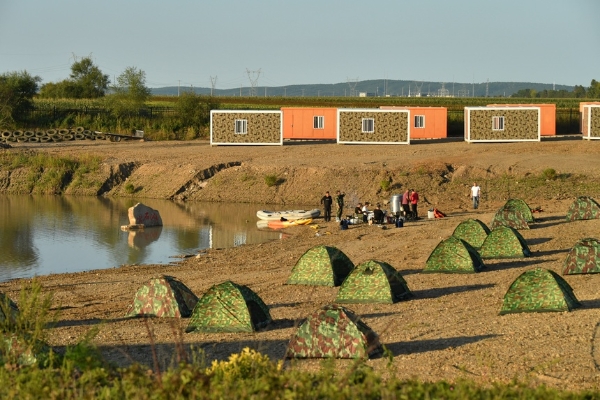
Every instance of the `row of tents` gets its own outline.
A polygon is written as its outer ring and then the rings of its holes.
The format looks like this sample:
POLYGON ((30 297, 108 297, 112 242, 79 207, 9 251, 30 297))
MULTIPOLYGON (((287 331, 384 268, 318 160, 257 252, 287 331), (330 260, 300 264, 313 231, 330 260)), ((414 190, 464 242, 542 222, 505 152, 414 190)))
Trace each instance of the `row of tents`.
MULTIPOLYGON (((329 357, 352 358, 372 356, 382 351, 378 335, 351 310, 340 304, 349 303, 393 303, 410 298, 412 294, 406 281, 394 267, 382 261, 369 260, 356 266, 341 250, 331 246, 315 246, 304 253, 295 264, 286 283, 290 285, 318 285, 340 287, 335 302, 319 309, 307 316, 291 339, 285 355, 290 358, 329 357)), ((272 321, 269 308, 260 297, 248 287, 229 281, 212 286, 199 298, 183 283, 174 277, 165 275, 151 279, 139 288, 126 314, 129 318, 141 316, 190 318, 185 332, 253 332, 267 327, 272 321)), ((528 229, 512 225, 516 221, 534 222, 531 210, 523 200, 511 199, 495 215, 490 229, 482 221, 471 219, 461 222, 455 229, 451 237, 440 242, 428 257, 423 273, 471 273, 481 271, 484 267, 483 259, 525 257, 531 254, 526 242, 516 229, 528 229)), ((534 268, 523 273, 512 283, 505 294, 500 314, 524 312, 569 311, 580 305, 568 283, 555 272, 541 268, 534 268)), ((600 272, 600 242, 592 237, 578 241, 568 254, 563 269, 563 274, 590 273, 600 272)), ((569 209, 566 220, 600 218, 600 206, 590 198, 578 198, 569 209)), ((5 305, 0 310, 0 321, 17 316, 18 307, 3 294, 0 298, 5 305)))
MULTIPOLYGON (((525 229, 530 229, 529 225, 535 221, 532 210, 526 202, 521 199, 509 199, 495 214, 490 225, 491 229, 501 226, 508 226, 518 230, 525 229)), ((578 220, 583 220, 596 219, 600 218, 600 206, 593 198, 586 196, 580 196, 573 201, 567 210, 566 221, 571 222, 578 220)), ((539 208, 534 210, 539 211, 539 208)))
MULTIPOLYGON (((150 280, 138 290, 126 316, 186 317, 190 318, 186 332, 220 333, 253 332, 264 328, 273 321, 268 307, 258 295, 246 286, 229 281, 212 286, 199 300, 189 288, 176 278, 169 276, 162 276, 150 280)), ((378 335, 359 318, 356 313, 343 306, 332 304, 323 307, 308 315, 305 321, 300 325, 290 341, 286 355, 290 358, 362 358, 372 356, 380 352, 381 348, 378 335)))

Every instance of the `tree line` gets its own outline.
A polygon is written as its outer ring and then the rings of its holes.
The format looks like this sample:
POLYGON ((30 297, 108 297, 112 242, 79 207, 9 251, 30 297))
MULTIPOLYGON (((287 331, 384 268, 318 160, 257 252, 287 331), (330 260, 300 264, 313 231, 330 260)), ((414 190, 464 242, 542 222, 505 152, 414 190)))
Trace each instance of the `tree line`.
POLYGON ((190 139, 202 135, 210 121, 210 110, 219 106, 215 99, 185 91, 177 100, 175 105, 176 116, 150 123, 145 116, 140 114, 151 97, 151 91, 146 85, 146 76, 144 71, 135 67, 128 67, 112 82, 88 56, 74 62, 71 66, 71 72, 68 78, 58 82, 52 82, 41 85, 41 77, 30 75, 27 71, 3 73, 0 77, 0 128, 9 129, 37 122, 31 120, 31 112, 34 108, 34 99, 95 99, 97 104, 101 105, 106 112, 95 118, 80 116, 67 116, 64 121, 58 121, 63 124, 94 125, 93 129, 117 129, 123 131, 143 128, 167 131, 166 139, 190 139))
POLYGON ((600 83, 593 78, 588 89, 581 85, 576 85, 572 91, 562 90, 547 90, 537 91, 534 89, 522 89, 513 94, 511 97, 518 98, 567 98, 590 99, 600 99, 600 83))
MULTIPOLYGON (((69 77, 61 81, 41 84, 41 77, 31 75, 26 71, 4 73, 0 75, 0 128, 5 129, 17 128, 27 125, 48 123, 44 120, 37 120, 31 117, 31 112, 34 108, 34 99, 92 99, 106 111, 99 115, 67 115, 63 119, 52 123, 67 125, 86 125, 91 129, 124 131, 138 129, 161 132, 163 139, 191 139, 206 135, 210 121, 210 111, 221 107, 216 97, 199 95, 189 91, 182 92, 174 104, 175 114, 167 117, 161 116, 151 120, 141 112, 151 98, 151 91, 146 85, 146 76, 144 71, 135 67, 128 67, 112 82, 88 56, 73 62, 69 77)), ((514 98, 561 98, 600 99, 600 82, 592 80, 589 87, 575 86, 573 91, 561 90, 545 90, 523 89, 510 96, 514 98)))

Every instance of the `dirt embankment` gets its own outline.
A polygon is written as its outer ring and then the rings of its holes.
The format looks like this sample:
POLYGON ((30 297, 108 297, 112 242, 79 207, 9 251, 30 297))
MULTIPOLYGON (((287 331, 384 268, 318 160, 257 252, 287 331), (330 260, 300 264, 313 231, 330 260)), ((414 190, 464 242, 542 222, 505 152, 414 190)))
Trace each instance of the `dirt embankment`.
MULTIPOLYGON (((210 249, 176 264, 134 266, 39 277, 46 291, 54 292, 55 309, 60 311, 58 325, 50 331, 49 343, 59 349, 77 342, 91 327, 98 326, 97 344, 108 360, 124 365, 137 361, 151 367, 155 353, 163 369, 172 363, 178 346, 203 349, 208 360, 223 359, 249 345, 276 359, 283 359, 288 340, 306 314, 335 300, 338 288, 286 286, 287 277, 298 258, 308 249, 322 243, 340 248, 356 265, 371 258, 389 263, 403 275, 415 297, 393 304, 349 304, 380 337, 394 359, 390 368, 387 359, 368 360, 371 367, 403 377, 430 380, 472 379, 485 384, 516 379, 568 389, 597 389, 600 385, 600 294, 597 275, 565 276, 583 307, 572 312, 498 315, 506 289, 523 272, 536 266, 561 273, 566 252, 580 238, 600 236, 600 219, 567 223, 564 217, 570 203, 580 193, 600 198, 598 186, 600 143, 557 139, 534 143, 474 144, 451 141, 417 142, 408 146, 348 146, 300 143, 277 147, 210 147, 206 142, 63 145, 40 146, 35 150, 66 155, 87 153, 103 155, 105 168, 113 168, 101 182, 113 180, 106 195, 176 198, 192 201, 242 201, 259 203, 316 205, 325 190, 345 190, 349 201, 382 201, 410 186, 419 191, 424 199, 421 210, 432 204, 449 214, 446 219, 409 222, 402 228, 355 225, 343 231, 335 224, 318 220, 319 228, 297 227, 286 230, 279 241, 226 249, 210 249), (249 286, 268 304, 274 323, 266 330, 254 333, 219 334, 181 333, 188 321, 125 319, 124 315, 138 287, 151 277, 161 274, 176 276, 199 296, 213 285, 229 280, 249 286), (509 197, 519 197, 544 210, 530 229, 521 231, 533 254, 530 258, 486 260, 484 271, 472 274, 421 274, 426 260, 439 241, 451 235, 458 222, 475 217, 489 225, 495 211, 509 197), (468 189, 474 179, 483 187, 483 199, 477 212, 469 208, 468 189), (275 174, 279 183, 269 187, 263 178, 275 174), (546 169, 554 169, 557 176, 541 177, 546 169), (132 184, 137 192, 129 195, 124 186, 132 184), (381 181, 388 180, 391 190, 383 191, 381 181)), ((0 284, 0 290, 17 300, 23 279, 0 284)), ((19 186, 16 172, 0 190, 4 194, 19 186)), ((299 368, 319 368, 319 360, 294 363, 299 368)))
MULTIPOLYGON (((482 188, 483 201, 500 202, 510 197, 518 197, 529 200, 570 198, 579 194, 595 195, 599 189, 588 179, 580 179, 581 174, 588 178, 597 177, 600 172, 596 167, 599 146, 582 140, 553 139, 540 143, 472 144, 454 140, 416 142, 409 146, 346 146, 329 143, 294 142, 281 147, 226 146, 212 147, 206 142, 173 142, 63 144, 45 145, 20 144, 6 152, 24 149, 73 156, 83 153, 100 155, 104 160, 99 170, 89 174, 87 181, 95 183, 84 188, 70 181, 64 181, 63 193, 77 195, 94 195, 173 199, 179 201, 197 201, 316 205, 325 190, 344 190, 347 194, 347 202, 351 205, 359 201, 385 202, 393 195, 412 187, 422 194, 423 206, 434 206, 448 210, 467 210, 469 205, 468 192, 473 180, 477 180, 482 188), (541 184, 546 169, 553 169, 557 174, 541 184), (276 184, 268 186, 266 177, 274 178, 276 184)), ((28 170, 11 171, 0 171, 0 193, 27 193, 28 170)))

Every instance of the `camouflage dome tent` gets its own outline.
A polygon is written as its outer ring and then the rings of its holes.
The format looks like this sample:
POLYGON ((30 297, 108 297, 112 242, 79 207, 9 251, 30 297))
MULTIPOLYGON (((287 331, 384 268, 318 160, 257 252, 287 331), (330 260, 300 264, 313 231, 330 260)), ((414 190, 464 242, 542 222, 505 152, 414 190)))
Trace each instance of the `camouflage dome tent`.
POLYGON ((484 242, 479 250, 479 254, 483 259, 502 258, 519 258, 531 256, 531 253, 525 240, 517 230, 507 226, 501 226, 492 230, 484 242))
POLYGON ((523 273, 512 283, 505 295, 500 313, 500 315, 511 313, 528 312, 551 312, 570 311, 574 308, 581 306, 574 294, 572 289, 566 281, 555 272, 541 268, 534 268, 523 273))
POLYGON ((185 285, 177 279, 171 276, 163 275, 163 276, 152 278, 137 291, 133 303, 130 305, 126 317, 141 316, 164 317, 189 317, 198 300, 197 296, 185 285))
POLYGON ((473 273, 481 271, 484 267, 483 262, 477 251, 468 243, 461 239, 452 236, 441 241, 432 252, 426 262, 426 265, 422 272, 425 273, 473 273))
POLYGON ((496 212, 490 225, 491 230, 501 226, 505 226, 510 227, 516 229, 529 229, 529 226, 525 218, 521 212, 515 209, 508 209, 503 207, 496 212))
POLYGON ((503 208, 509 210, 514 210, 519 211, 522 215, 526 222, 534 222, 533 214, 529 206, 524 200, 520 199, 510 199, 504 204, 503 208))
POLYGON ((253 332, 266 326, 272 321, 269 310, 263 301, 257 294, 247 287, 230 281, 226 281, 218 285, 212 286, 199 300, 193 311, 189 324, 185 332, 253 332))
POLYGON ((328 305, 310 314, 306 321, 300 325, 296 333, 292 338, 288 346, 286 354, 286 358, 366 358, 376 354, 381 351, 378 335, 358 318, 353 311, 337 305, 328 305))
POLYGON ((583 220, 594 219, 600 218, 600 205, 593 199, 589 197, 585 196, 581 196, 576 199, 570 206, 566 216, 567 221, 583 220))
POLYGON ((305 252, 299 259, 293 268, 290 276, 287 281, 287 284, 315 285, 322 286, 340 286, 343 281, 354 267, 352 261, 341 251, 335 247, 320 245, 312 248, 305 252))
POLYGON ((370 260, 356 266, 343 282, 339 290, 336 300, 337 303, 394 303, 410 296, 411 293, 406 282, 400 274, 390 265, 384 262, 370 260))
POLYGON ((566 257, 563 269, 563 275, 572 274, 577 274, 600 273, 600 243, 597 239, 591 238, 585 238, 578 241, 575 245, 569 252, 566 257))
POLYGON ((464 240, 476 249, 480 247, 491 230, 481 221, 477 219, 468 219, 461 222, 455 229, 452 235, 457 238, 464 240))

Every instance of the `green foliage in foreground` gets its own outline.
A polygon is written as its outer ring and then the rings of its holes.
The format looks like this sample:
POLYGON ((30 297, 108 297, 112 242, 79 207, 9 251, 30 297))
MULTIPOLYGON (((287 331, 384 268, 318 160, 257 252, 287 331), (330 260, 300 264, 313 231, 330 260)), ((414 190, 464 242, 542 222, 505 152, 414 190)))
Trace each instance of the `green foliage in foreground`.
POLYGON ((204 366, 187 363, 161 373, 155 373, 137 364, 121 370, 108 367, 77 368, 72 361, 65 361, 58 367, 44 369, 36 367, 19 369, 0 368, 0 381, 13 383, 0 386, 0 396, 5 399, 22 398, 69 398, 110 399, 117 398, 140 399, 212 399, 235 398, 271 399, 276 398, 303 399, 308 398, 337 399, 397 399, 587 399, 596 398, 600 395, 592 392, 569 392, 559 391, 542 386, 530 387, 520 383, 496 384, 484 388, 471 381, 426 383, 413 380, 404 381, 393 378, 385 380, 360 361, 346 371, 335 370, 331 363, 324 362, 322 368, 317 372, 300 371, 294 368, 282 369, 281 363, 273 363, 264 355, 245 349, 242 353, 232 355, 229 361, 218 363, 209 368, 204 366))
MULTIPOLYGON (((52 313, 52 294, 44 294, 41 285, 34 279, 29 287, 23 287, 19 301, 19 311, 16 317, 0 319, 0 382, 7 383, 0 386, 0 399, 199 399, 275 399, 314 399, 505 399, 589 399, 600 398, 600 393, 587 391, 575 392, 560 391, 543 386, 533 387, 521 382, 505 384, 494 383, 486 388, 472 381, 426 383, 415 380, 399 380, 393 376, 393 360, 388 364, 391 378, 383 379, 382 375, 370 368, 364 360, 358 360, 344 370, 337 368, 331 360, 323 361, 320 369, 315 372, 302 371, 293 363, 273 362, 267 356, 245 347, 241 353, 231 355, 227 361, 214 361, 207 367, 200 352, 195 352, 190 359, 187 354, 178 354, 179 365, 165 371, 153 370, 137 364, 124 368, 118 368, 105 362, 92 341, 98 330, 94 327, 76 346, 69 346, 58 355, 48 345, 44 349, 36 344, 46 341, 46 331, 58 317, 52 313), (7 337, 21 337, 37 359, 36 362, 20 363, 17 355, 10 353, 5 345, 7 337), (45 352, 46 357, 40 357, 41 352, 45 352)), ((10 315, 8 300, 0 303, 0 312, 10 315)))

